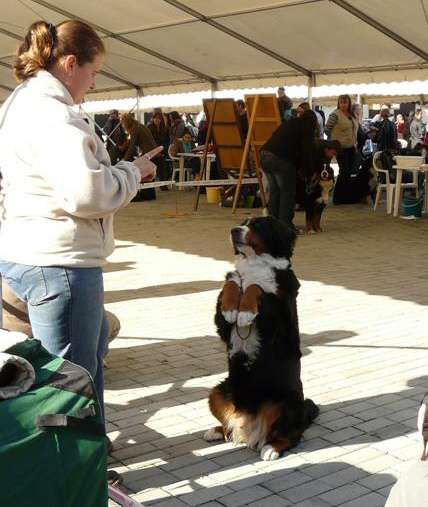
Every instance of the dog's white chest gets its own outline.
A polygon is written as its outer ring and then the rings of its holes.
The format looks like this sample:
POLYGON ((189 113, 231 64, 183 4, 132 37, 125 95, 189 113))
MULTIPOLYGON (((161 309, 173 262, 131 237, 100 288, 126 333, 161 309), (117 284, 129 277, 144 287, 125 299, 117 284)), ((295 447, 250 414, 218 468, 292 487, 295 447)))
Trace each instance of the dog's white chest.
POLYGON ((316 201, 319 203, 323 203, 327 206, 329 199, 329 195, 331 190, 333 186, 333 182, 329 180, 330 181, 322 181, 320 182, 321 190, 321 195, 316 201))
POLYGON ((238 327, 234 325, 230 336, 231 347, 229 351, 229 357, 231 358, 238 353, 244 353, 248 358, 248 363, 252 363, 257 357, 260 347, 260 338, 255 325, 254 324, 248 327, 238 327))
POLYGON ((277 288, 275 269, 286 269, 289 265, 289 261, 286 259, 275 259, 267 254, 262 254, 262 255, 249 258, 244 258, 236 263, 236 275, 233 279, 241 288, 243 292, 251 285, 257 285, 266 293, 271 293, 276 294, 277 288))

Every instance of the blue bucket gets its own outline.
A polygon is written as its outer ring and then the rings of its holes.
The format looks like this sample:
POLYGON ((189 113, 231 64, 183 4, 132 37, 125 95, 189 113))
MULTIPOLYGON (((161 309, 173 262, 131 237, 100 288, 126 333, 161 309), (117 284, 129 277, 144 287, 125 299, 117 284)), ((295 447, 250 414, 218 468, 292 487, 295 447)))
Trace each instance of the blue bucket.
POLYGON ((404 197, 402 203, 403 216, 414 216, 418 218, 422 218, 423 200, 423 194, 419 198, 411 197, 404 197))

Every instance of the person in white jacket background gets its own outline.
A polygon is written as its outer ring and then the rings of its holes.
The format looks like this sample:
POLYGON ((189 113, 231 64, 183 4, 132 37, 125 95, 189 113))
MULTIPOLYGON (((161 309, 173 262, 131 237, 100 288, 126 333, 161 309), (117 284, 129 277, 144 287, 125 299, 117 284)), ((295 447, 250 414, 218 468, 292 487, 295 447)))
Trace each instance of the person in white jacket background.
POLYGON ((136 195, 139 183, 154 178, 154 164, 143 158, 113 166, 102 142, 72 106, 81 102, 88 90, 93 89, 96 74, 102 67, 105 51, 103 43, 91 26, 72 19, 55 26, 41 21, 32 24, 19 50, 13 70, 19 84, 0 110, 0 169, 2 176, 3 208, 0 233, 0 273, 20 299, 26 301, 33 334, 51 353, 64 357, 85 368, 93 377, 100 405, 103 412, 103 357, 106 350, 107 322, 104 313, 104 296, 102 266, 114 248, 113 215, 136 195))

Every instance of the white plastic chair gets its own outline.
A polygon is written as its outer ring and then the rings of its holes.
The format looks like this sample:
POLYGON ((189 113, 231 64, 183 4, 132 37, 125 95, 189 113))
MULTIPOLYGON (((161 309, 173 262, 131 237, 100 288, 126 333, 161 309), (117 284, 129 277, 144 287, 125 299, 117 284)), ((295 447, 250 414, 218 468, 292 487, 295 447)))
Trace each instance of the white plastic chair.
MULTIPOLYGON (((171 161, 172 159, 172 168, 171 179, 170 184, 171 182, 171 189, 176 182, 175 177, 175 176, 180 174, 180 169, 179 165, 180 161, 180 158, 172 154, 171 150, 172 146, 172 143, 168 148, 168 156, 171 161)), ((189 181, 191 178, 191 170, 188 168, 184 167, 184 177, 185 181, 189 181)))
POLYGON ((381 151, 374 153, 373 160, 373 168, 376 173, 378 182, 377 187, 377 191, 373 209, 375 212, 379 203, 382 191, 386 190, 387 213, 391 214, 392 210, 393 200, 394 195, 395 185, 390 182, 389 170, 384 169, 380 166, 379 159, 381 155, 381 151), (385 175, 385 183, 381 183, 380 173, 385 175))

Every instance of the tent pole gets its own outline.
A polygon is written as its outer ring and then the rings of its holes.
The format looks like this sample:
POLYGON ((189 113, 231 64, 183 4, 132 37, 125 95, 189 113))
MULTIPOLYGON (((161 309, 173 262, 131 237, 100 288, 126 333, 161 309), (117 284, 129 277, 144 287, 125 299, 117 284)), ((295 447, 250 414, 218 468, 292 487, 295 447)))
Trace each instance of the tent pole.
POLYGON ((141 119, 140 100, 140 88, 137 88, 136 91, 136 120, 141 123, 141 119))
POLYGON ((310 106, 311 110, 313 107, 313 87, 317 86, 316 85, 315 76, 313 73, 312 75, 308 77, 308 102, 310 106))
POLYGON ((218 86, 217 82, 211 82, 210 90, 211 94, 211 98, 214 99, 216 98, 216 91, 218 91, 218 86))

